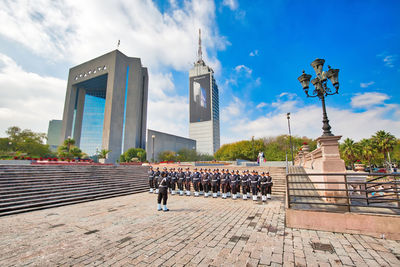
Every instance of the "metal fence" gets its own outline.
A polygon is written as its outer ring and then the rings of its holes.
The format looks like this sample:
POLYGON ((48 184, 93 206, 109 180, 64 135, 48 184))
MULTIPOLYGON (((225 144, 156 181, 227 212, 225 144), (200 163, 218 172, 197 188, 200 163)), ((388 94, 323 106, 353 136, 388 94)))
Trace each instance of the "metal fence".
POLYGON ((364 173, 286 173, 286 184, 287 208, 318 210, 342 212, 383 213, 396 215, 400 215, 400 174, 364 173), (335 180, 340 180, 343 176, 343 182, 334 182, 320 181, 327 176, 335 176, 335 180))

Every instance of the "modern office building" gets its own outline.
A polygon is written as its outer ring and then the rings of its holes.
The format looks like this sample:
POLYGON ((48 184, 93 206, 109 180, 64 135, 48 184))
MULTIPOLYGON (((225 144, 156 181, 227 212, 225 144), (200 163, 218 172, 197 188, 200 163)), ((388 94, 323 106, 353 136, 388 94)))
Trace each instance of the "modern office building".
POLYGON ((148 80, 147 68, 142 66, 140 58, 129 57, 117 50, 116 50, 81 64, 70 69, 66 94, 60 143, 68 137, 75 139, 76 144, 81 150, 89 155, 93 155, 99 150, 104 149, 111 150, 106 161, 112 163, 116 161, 123 152, 130 148, 145 148, 145 141, 147 114, 148 80))
POLYGON ((177 152, 182 149, 196 150, 196 142, 195 140, 170 134, 148 129, 147 134, 146 156, 148 161, 159 161, 158 154, 159 156, 160 152, 169 151, 177 152))
POLYGON ((198 60, 194 63, 194 67, 189 72, 189 91, 190 102, 189 109, 190 116, 189 133, 189 138, 196 140, 197 146, 197 152, 213 155, 220 148, 220 133, 219 110, 219 96, 218 87, 214 78, 214 74, 213 69, 206 65, 202 58, 201 37, 201 33, 199 29, 199 37, 198 60))
POLYGON ((60 144, 60 139, 62 127, 62 120, 52 120, 48 122, 50 123, 49 124, 47 136, 47 144, 48 144, 51 151, 56 152, 58 147, 60 144))

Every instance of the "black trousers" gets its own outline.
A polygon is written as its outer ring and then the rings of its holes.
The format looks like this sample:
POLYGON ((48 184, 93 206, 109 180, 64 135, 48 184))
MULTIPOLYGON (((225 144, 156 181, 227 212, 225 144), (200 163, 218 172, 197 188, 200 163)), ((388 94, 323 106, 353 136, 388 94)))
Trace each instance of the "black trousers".
POLYGON ((203 184, 204 192, 206 192, 206 193, 210 191, 209 188, 209 184, 207 183, 205 183, 203 184))
POLYGON ((176 188, 176 181, 172 181, 171 184, 172 191, 173 190, 177 189, 176 188))
POLYGON ((221 184, 222 189, 222 193, 225 193, 223 194, 227 193, 227 184, 221 184))
POLYGON ((154 188, 154 179, 149 179, 149 186, 150 188, 154 188))
POLYGON ((187 191, 190 191, 191 187, 191 182, 190 181, 186 181, 185 183, 185 187, 187 191))
POLYGON ((232 193, 234 196, 237 192, 237 185, 232 185, 232 193))
POLYGON ((159 190, 157 202, 159 204, 161 204, 161 200, 163 201, 163 205, 166 205, 167 203, 168 196, 168 192, 167 187, 160 187, 159 190))
POLYGON ((239 183, 236 187, 236 192, 239 193, 240 193, 240 185, 239 183))
POLYGON ((243 194, 247 194, 248 190, 248 186, 246 185, 242 185, 242 192, 243 194))
POLYGON ((261 186, 261 194, 264 196, 266 196, 267 192, 267 186, 261 186))
POLYGON ((257 195, 257 186, 253 186, 251 187, 252 191, 252 195, 257 195))
POLYGON ((271 194, 272 190, 272 186, 267 186, 267 194, 271 194))
POLYGON ((231 192, 231 187, 228 183, 226 186, 226 192, 231 192))
POLYGON ((203 187, 202 183, 199 183, 199 190, 202 191, 203 191, 203 187))
POLYGON ((178 181, 178 189, 182 191, 183 191, 183 182, 182 181, 178 181))
POLYGON ((155 179, 154 182, 154 186, 157 190, 159 188, 159 184, 158 179, 155 179))
POLYGON ((217 193, 218 189, 218 185, 216 182, 212 184, 212 191, 213 193, 217 193))
POLYGON ((194 191, 198 192, 199 190, 199 185, 200 185, 202 184, 198 182, 200 181, 194 181, 193 183, 194 191))

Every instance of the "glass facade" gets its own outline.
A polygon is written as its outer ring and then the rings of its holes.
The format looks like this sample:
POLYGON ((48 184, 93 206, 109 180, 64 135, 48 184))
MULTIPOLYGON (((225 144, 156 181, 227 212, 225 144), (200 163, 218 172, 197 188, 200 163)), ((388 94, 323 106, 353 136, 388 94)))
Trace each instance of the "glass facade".
POLYGON ((78 85, 79 90, 85 90, 84 106, 83 111, 80 144, 79 146, 82 151, 90 156, 96 154, 97 149, 99 152, 102 148, 102 141, 104 118, 106 96, 107 74, 94 79, 78 85))

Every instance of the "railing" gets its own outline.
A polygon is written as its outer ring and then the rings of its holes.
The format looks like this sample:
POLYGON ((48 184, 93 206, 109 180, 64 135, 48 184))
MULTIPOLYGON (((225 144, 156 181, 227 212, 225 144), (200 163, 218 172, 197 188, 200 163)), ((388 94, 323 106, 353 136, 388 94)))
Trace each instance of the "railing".
POLYGON ((400 174, 362 173, 286 173, 287 197, 287 207, 298 209, 324 210, 341 212, 386 213, 400 215, 400 174), (328 176, 335 176, 336 181, 339 176, 343 177, 343 181, 330 182, 324 181, 310 181, 309 176, 325 177, 328 176), (364 177, 366 181, 359 181, 363 179, 364 177))

